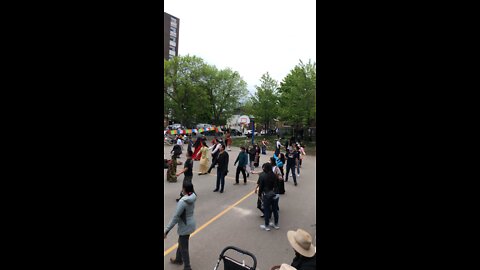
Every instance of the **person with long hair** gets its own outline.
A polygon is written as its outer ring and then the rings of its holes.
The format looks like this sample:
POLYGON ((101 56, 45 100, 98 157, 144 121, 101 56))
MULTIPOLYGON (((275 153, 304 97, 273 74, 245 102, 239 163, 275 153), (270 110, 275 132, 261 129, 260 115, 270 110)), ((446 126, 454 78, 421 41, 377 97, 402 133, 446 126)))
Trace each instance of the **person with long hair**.
POLYGON ((202 140, 201 143, 202 143, 202 147, 199 154, 201 156, 199 164, 199 175, 202 175, 207 174, 208 170, 208 161, 209 163, 208 152, 209 148, 207 146, 206 141, 202 140))
POLYGON ((197 161, 201 159, 201 155, 200 151, 203 145, 202 143, 203 139, 201 136, 198 136, 193 146, 194 147, 194 151, 192 156, 193 160, 195 160, 197 161))
POLYGON ((191 181, 184 181, 182 187, 183 197, 178 201, 175 212, 169 223, 164 229, 164 239, 166 239, 168 232, 176 225, 178 225, 177 234, 179 235, 178 242, 178 246, 175 258, 170 258, 170 263, 179 265, 184 264, 184 270, 191 270, 189 252, 189 241, 190 235, 196 230, 196 222, 194 216, 194 210, 197 197, 193 185, 191 181))

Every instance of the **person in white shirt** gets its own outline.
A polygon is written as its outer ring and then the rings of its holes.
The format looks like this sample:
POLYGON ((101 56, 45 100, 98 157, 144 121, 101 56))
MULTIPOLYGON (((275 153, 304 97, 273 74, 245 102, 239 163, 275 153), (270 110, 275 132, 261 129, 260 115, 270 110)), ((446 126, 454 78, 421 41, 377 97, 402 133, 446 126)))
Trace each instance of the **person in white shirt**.
POLYGON ((281 144, 279 139, 277 139, 276 142, 276 146, 275 155, 278 156, 279 156, 280 151, 281 147, 283 147, 281 144))
POLYGON ((183 152, 183 143, 182 136, 180 135, 177 140, 177 146, 178 144, 181 148, 183 152))
POLYGON ((214 138, 214 145, 213 145, 209 148, 210 150, 215 149, 212 152, 212 163, 209 169, 208 168, 208 172, 209 174, 214 167, 215 167, 216 161, 218 157, 220 151, 221 145, 216 138, 215 140, 214 138))

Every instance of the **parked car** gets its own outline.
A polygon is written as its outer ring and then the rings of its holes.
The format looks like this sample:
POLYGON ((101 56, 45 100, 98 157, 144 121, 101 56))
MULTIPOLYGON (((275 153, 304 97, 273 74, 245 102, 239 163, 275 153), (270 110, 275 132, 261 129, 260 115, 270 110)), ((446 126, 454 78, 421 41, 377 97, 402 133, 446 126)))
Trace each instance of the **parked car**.
MULTIPOLYGON (((245 134, 248 138, 252 137, 252 130, 246 130, 245 134)), ((255 132, 255 136, 258 136, 259 134, 256 130, 255 132)))
POLYGON ((171 130, 181 129, 185 129, 185 126, 182 125, 177 123, 178 124, 173 124, 168 126, 167 128, 171 130))
POLYGON ((201 123, 199 124, 197 124, 196 127, 197 129, 202 128, 210 128, 213 126, 209 124, 205 124, 201 123))
POLYGON ((231 129, 230 131, 232 136, 242 136, 242 134, 239 130, 235 129, 231 129))

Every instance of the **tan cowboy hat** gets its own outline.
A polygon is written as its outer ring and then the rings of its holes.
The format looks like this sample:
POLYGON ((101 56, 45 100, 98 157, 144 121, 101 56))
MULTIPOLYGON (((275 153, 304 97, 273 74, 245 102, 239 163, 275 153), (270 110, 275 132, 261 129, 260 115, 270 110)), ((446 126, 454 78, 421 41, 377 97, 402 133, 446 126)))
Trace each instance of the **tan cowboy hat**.
POLYGON ((297 270, 297 269, 287 264, 282 264, 279 269, 280 270, 297 270))
POLYGON ((316 252, 316 248, 315 247, 312 243, 312 239, 311 235, 307 232, 301 229, 297 229, 297 231, 288 231, 287 233, 287 237, 292 247, 300 254, 306 257, 312 257, 314 256, 316 252))

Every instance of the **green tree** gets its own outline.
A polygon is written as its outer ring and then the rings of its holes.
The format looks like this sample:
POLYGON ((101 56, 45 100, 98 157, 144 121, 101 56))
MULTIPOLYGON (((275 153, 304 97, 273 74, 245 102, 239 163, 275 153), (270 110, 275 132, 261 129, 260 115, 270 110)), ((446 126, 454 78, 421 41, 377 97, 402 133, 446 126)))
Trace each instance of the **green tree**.
POLYGON ((219 70, 214 66, 209 66, 205 68, 205 75, 204 86, 209 102, 213 124, 220 125, 225 124, 228 118, 233 115, 234 111, 239 107, 240 98, 248 93, 246 82, 241 77, 239 73, 227 68, 228 69, 219 70))
POLYGON ((310 61, 305 65, 301 60, 300 63, 292 69, 288 75, 284 78, 280 85, 279 91, 280 97, 280 113, 282 120, 290 122, 297 128, 309 126, 316 120, 316 104, 315 100, 316 96, 316 64, 310 61))
POLYGON ((255 117, 255 123, 261 123, 266 130, 270 129, 273 123, 273 119, 278 117, 279 105, 278 92, 277 94, 278 82, 269 76, 269 72, 263 74, 260 80, 261 83, 260 86, 255 86, 256 90, 255 94, 251 98, 250 108, 251 112, 255 117))
POLYGON ((175 57, 169 60, 164 60, 164 103, 167 114, 171 114, 175 120, 188 127, 190 127, 203 117, 208 114, 209 109, 208 100, 205 94, 205 89, 201 86, 205 76, 204 69, 206 65, 200 57, 186 55, 188 56, 175 57))

